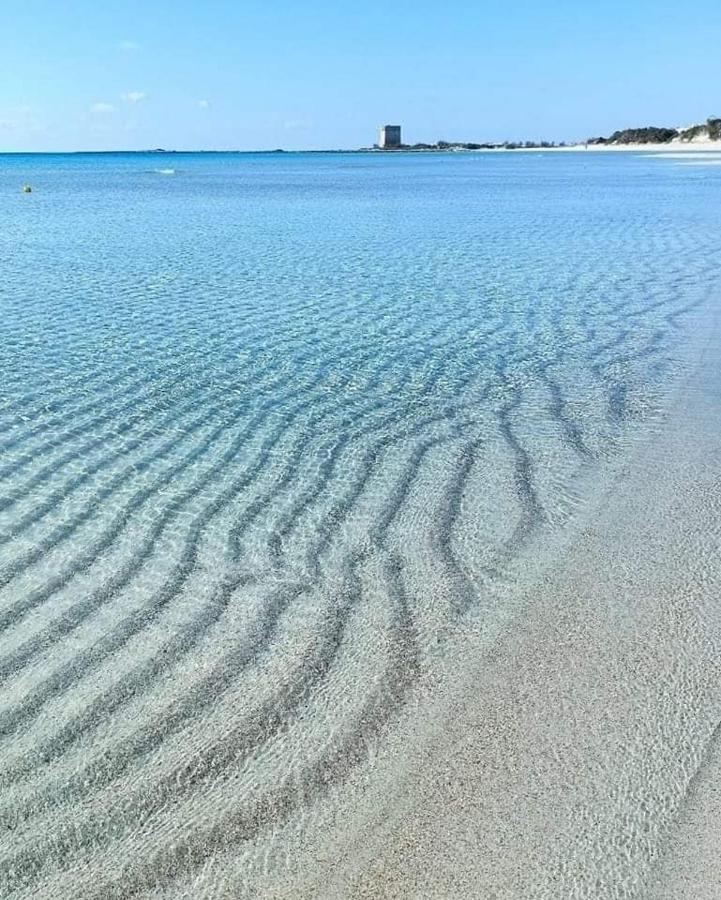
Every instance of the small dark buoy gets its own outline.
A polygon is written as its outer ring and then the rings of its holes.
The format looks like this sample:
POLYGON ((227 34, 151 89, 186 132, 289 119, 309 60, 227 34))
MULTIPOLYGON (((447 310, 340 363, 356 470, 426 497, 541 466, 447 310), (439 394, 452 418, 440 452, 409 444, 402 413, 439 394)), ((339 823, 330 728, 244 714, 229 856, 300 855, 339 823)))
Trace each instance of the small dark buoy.
POLYGON ((22 189, 23 194, 24 193, 32 193, 32 188, 29 184, 25 184, 22 189))

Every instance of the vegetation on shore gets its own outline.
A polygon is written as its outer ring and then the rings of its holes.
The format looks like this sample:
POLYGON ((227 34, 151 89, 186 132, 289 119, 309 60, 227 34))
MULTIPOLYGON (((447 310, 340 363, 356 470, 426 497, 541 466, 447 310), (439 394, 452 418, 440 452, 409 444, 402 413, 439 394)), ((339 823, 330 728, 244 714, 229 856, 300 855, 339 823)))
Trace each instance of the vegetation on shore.
POLYGON ((702 140, 721 140, 721 118, 712 117, 704 124, 699 124, 683 129, 679 129, 668 127, 651 126, 618 130, 608 137, 600 137, 589 139, 588 144, 609 144, 618 145, 642 143, 657 144, 662 144, 677 140, 688 142, 702 140))
MULTIPOLYGON (((566 147, 566 143, 559 143, 543 141, 539 142, 530 141, 520 142, 485 143, 465 142, 451 142, 440 140, 435 143, 402 144, 398 147, 384 148, 382 152, 413 151, 454 151, 465 150, 532 149, 560 147, 566 147)), ((376 145, 374 149, 381 149, 376 145)))

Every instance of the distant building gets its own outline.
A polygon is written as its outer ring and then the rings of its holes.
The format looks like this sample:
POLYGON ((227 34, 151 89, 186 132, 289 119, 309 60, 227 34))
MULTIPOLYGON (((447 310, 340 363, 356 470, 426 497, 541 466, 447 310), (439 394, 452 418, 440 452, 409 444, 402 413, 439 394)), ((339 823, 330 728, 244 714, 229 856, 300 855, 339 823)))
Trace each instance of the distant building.
POLYGON ((380 138, 379 145, 381 149, 394 149, 401 146, 401 126, 397 125, 386 125, 381 127, 380 132, 380 138))

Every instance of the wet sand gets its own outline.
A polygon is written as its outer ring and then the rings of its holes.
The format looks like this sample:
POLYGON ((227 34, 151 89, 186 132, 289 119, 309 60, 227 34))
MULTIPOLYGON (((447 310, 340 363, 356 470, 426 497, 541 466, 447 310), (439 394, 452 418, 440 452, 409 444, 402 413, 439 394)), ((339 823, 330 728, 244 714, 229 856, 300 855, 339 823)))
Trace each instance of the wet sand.
POLYGON ((441 680, 432 692, 439 698, 406 732, 401 729, 371 773, 355 783, 356 800, 345 808, 342 835, 322 828, 303 845, 285 879, 254 882, 270 897, 361 898, 646 898, 717 897, 721 755, 716 731, 721 715, 721 632, 719 540, 721 527, 721 399, 718 342, 714 336, 667 422, 634 453, 557 567, 530 593, 525 618, 490 650, 466 635, 464 677, 441 680))
POLYGON ((717 732, 701 767, 689 790, 686 801, 680 813, 677 826, 670 835, 648 895, 655 900, 714 900, 721 896, 721 736, 717 732))

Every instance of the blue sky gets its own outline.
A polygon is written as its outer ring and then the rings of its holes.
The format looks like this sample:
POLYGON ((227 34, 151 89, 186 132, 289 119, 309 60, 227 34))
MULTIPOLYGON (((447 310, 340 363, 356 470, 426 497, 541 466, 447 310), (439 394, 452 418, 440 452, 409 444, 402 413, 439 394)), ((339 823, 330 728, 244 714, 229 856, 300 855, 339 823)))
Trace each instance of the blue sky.
POLYGON ((140 149, 154 147, 198 149, 311 148, 354 147, 371 144, 382 121, 402 122, 407 141, 461 140, 576 139, 631 125, 658 124, 684 125, 721 113, 721 3, 717 0, 672 3, 665 0, 491 0, 367 0, 363 3, 323 0, 124 0, 5 0, 0 31, 0 150, 140 149))

